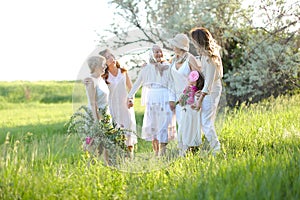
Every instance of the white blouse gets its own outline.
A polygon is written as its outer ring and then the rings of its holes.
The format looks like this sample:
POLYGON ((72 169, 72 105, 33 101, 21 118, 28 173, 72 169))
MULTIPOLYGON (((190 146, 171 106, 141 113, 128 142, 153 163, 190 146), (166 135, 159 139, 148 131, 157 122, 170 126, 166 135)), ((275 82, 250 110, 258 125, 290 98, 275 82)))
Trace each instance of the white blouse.
MULTIPOLYGON (((164 70, 161 75, 160 73, 153 64, 148 64, 142 68, 128 95, 128 98, 133 98, 138 89, 142 86, 143 86, 142 99, 142 102, 145 95, 144 96, 143 93, 146 94, 145 89, 156 88, 168 88, 168 81, 169 77, 168 73, 169 71, 168 69, 164 70)), ((163 65, 168 65, 168 67, 166 68, 169 68, 169 64, 167 63, 163 63, 163 65)))
POLYGON ((208 60, 210 59, 206 56, 202 56, 201 59, 201 66, 203 70, 203 74, 205 79, 204 86, 202 90, 202 92, 204 92, 208 94, 210 94, 211 91, 212 93, 214 83, 217 81, 222 79, 223 75, 223 66, 222 66, 219 68, 213 63, 208 60))
POLYGON ((172 63, 171 70, 170 74, 171 74, 170 78, 169 82, 170 81, 169 85, 172 86, 171 91, 172 91, 169 96, 169 101, 177 101, 179 97, 185 88, 188 84, 188 76, 190 72, 189 59, 186 59, 179 69, 176 69, 176 63, 174 62, 172 63))
MULTIPOLYGON (((107 85, 104 80, 104 79, 100 77, 101 78, 95 78, 91 76, 90 77, 93 81, 96 92, 96 100, 98 108, 104 109, 104 108, 108 106, 109 89, 108 89, 107 85)), ((91 104, 89 98, 88 101, 88 105, 90 106, 91 104)))

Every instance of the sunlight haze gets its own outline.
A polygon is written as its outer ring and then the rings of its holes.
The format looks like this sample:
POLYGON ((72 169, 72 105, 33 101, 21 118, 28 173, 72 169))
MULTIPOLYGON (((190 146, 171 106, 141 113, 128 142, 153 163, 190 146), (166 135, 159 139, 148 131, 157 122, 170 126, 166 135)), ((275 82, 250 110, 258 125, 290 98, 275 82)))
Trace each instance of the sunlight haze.
POLYGON ((25 1, 17 0, 0 1, 0 25, 1 29, 0 36, 0 81, 26 80, 30 81, 43 80, 75 80, 83 62, 86 58, 94 49, 97 43, 98 38, 97 33, 102 33, 103 29, 108 29, 113 14, 105 0, 99 0, 77 1, 65 0, 61 1, 57 0, 47 1, 29 0, 25 1))

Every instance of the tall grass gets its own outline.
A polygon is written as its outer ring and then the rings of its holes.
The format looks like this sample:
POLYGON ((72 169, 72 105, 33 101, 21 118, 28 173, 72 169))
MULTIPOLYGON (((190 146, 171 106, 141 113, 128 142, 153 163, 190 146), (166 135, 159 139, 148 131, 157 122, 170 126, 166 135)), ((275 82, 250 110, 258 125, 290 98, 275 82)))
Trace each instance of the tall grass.
MULTIPOLYGON (((237 109, 227 111, 221 126, 217 126, 223 152, 215 156, 201 152, 197 154, 181 158, 159 170, 152 171, 145 173, 129 173, 106 167, 98 161, 91 162, 90 157, 81 150, 81 143, 76 135, 64 135, 63 122, 67 121, 72 112, 71 104, 23 104, 19 105, 8 104, 9 109, 0 110, 1 127, 5 130, 0 134, 5 136, 1 140, 0 175, 0 199, 300 199, 300 193, 300 122, 300 94, 290 97, 282 97, 263 102, 249 107, 243 106, 237 109), (7 130, 11 134, 6 134, 7 130), (14 118, 9 114, 13 114, 14 118)), ((141 107, 136 109, 142 114, 141 107)))

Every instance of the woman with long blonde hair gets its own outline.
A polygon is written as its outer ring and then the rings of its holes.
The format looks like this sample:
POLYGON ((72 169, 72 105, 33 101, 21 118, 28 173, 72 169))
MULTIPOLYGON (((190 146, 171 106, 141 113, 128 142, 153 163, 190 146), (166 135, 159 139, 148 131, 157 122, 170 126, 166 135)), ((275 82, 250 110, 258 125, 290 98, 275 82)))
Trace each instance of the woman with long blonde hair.
POLYGON ((196 48, 198 53, 201 57, 201 65, 205 79, 203 89, 199 93, 199 98, 193 108, 199 111, 201 107, 201 127, 213 153, 214 154, 220 151, 221 146, 217 136, 214 124, 218 105, 220 100, 222 89, 222 85, 221 80, 223 76, 223 69, 221 57, 219 52, 220 46, 216 42, 209 30, 205 28, 201 27, 195 27, 190 32, 190 36, 193 44, 196 48))

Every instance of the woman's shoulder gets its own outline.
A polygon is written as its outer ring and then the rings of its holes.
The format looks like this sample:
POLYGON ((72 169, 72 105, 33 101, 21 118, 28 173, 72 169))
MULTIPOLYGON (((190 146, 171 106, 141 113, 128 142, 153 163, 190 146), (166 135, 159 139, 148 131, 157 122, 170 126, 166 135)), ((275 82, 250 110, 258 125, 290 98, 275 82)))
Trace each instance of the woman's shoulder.
POLYGON ((95 87, 101 83, 102 82, 106 83, 105 82, 104 79, 101 77, 97 78, 90 76, 83 79, 83 84, 88 87, 92 87, 91 86, 95 87))
POLYGON ((141 71, 150 71, 148 70, 154 69, 154 64, 152 63, 146 63, 145 65, 141 66, 141 71))
POLYGON ((188 59, 189 63, 194 64, 192 65, 197 65, 197 60, 195 56, 191 54, 190 54, 188 59))

